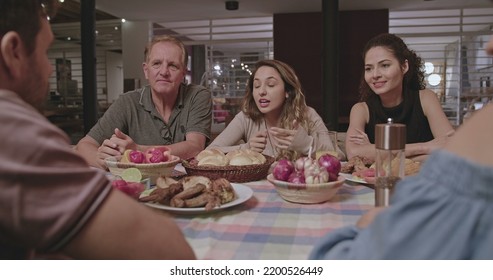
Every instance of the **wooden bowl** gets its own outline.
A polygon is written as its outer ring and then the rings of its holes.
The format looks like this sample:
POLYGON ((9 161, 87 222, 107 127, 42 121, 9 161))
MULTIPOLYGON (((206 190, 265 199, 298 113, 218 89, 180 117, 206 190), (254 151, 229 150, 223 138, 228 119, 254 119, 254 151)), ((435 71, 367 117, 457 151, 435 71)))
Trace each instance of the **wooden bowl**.
POLYGON ((150 182, 153 186, 156 183, 156 179, 161 176, 168 177, 172 175, 172 172, 177 164, 182 160, 178 157, 172 155, 172 159, 170 161, 157 163, 143 163, 139 164, 135 163, 124 163, 117 161, 117 159, 113 157, 106 158, 105 162, 111 173, 115 176, 120 176, 123 171, 128 168, 134 167, 140 170, 142 174, 143 179, 150 178, 150 182))
POLYGON ((315 184, 300 184, 292 183, 284 181, 276 180, 272 174, 267 175, 267 180, 272 183, 275 187, 278 193, 284 200, 297 203, 308 204, 315 204, 324 202, 329 200, 333 198, 339 189, 343 184, 345 180, 344 176, 339 176, 337 181, 333 181, 325 183, 315 184))

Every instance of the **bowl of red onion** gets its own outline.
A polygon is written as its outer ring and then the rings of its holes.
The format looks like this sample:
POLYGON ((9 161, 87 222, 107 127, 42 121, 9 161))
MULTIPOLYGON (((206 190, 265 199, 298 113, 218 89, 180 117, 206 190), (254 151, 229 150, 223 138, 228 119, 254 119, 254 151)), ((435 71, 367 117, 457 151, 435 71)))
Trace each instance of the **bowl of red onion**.
POLYGON ((163 177, 170 176, 175 167, 181 160, 178 156, 172 155, 167 147, 161 147, 157 148, 150 148, 143 152, 131 150, 125 152, 121 159, 118 159, 114 157, 109 157, 105 159, 105 163, 112 175, 116 176, 120 176, 125 169, 133 167, 139 169, 143 178, 150 178, 151 185, 155 184, 158 177, 163 176, 163 177))
POLYGON ((339 159, 331 154, 324 154, 317 159, 313 159, 309 157, 301 157, 294 161, 282 159, 275 163, 272 173, 267 176, 267 180, 274 185, 279 195, 284 199, 291 202, 309 204, 322 203, 331 199, 335 196, 338 190, 343 184, 346 179, 342 176, 338 176, 341 166, 339 159))

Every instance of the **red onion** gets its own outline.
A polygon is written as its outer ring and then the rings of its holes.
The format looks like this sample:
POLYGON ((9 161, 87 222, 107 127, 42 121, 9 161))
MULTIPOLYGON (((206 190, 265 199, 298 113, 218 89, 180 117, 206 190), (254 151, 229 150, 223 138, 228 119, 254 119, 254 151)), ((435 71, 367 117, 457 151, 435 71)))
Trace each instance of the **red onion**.
POLYGON ((287 181, 289 177, 294 170, 294 166, 292 162, 290 160, 284 159, 280 159, 275 166, 272 173, 275 179, 283 181, 287 181))
POLYGON ((305 179, 304 174, 302 171, 293 171, 288 178, 288 182, 299 184, 303 184, 305 183, 305 179))
POLYGON ((137 150, 134 150, 129 153, 129 158, 130 162, 135 163, 143 163, 145 160, 145 156, 142 152, 137 150))
POLYGON ((170 152, 168 148, 164 147, 154 147, 146 150, 145 153, 146 162, 150 163, 154 163, 165 162, 170 160, 170 152))
POLYGON ((318 164, 326 169, 329 174, 329 180, 332 181, 336 181, 339 173, 341 169, 341 165, 340 160, 336 157, 328 153, 323 155, 318 159, 318 164))

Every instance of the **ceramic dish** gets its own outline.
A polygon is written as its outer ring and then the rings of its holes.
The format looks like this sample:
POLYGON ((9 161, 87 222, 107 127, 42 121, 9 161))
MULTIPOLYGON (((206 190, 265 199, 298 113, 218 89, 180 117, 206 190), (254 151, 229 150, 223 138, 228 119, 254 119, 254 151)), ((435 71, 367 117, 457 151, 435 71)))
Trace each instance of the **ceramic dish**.
POLYGON ((228 203, 222 205, 211 210, 207 210, 203 207, 193 208, 178 208, 160 204, 154 203, 145 203, 147 206, 167 211, 172 213, 179 214, 192 214, 211 213, 216 211, 220 211, 243 203, 252 197, 253 193, 252 189, 245 185, 235 183, 231 183, 238 197, 234 200, 228 203))
POLYGON ((338 190, 343 184, 345 180, 344 176, 339 176, 337 181, 330 182, 317 184, 299 184, 291 183, 274 179, 273 175, 269 174, 267 177, 267 180, 272 183, 275 187, 280 196, 287 201, 299 203, 310 204, 322 203, 331 199, 334 197, 338 190))
POLYGON ((355 176, 351 175, 353 174, 343 173, 339 173, 339 176, 343 176, 346 180, 351 182, 363 184, 370 184, 370 183, 366 181, 362 178, 355 176))

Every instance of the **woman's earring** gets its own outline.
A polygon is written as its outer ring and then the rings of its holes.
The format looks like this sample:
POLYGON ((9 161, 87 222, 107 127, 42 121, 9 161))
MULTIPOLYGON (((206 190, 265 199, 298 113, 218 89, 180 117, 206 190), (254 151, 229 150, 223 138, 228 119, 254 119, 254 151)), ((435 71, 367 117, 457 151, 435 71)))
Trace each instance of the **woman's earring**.
POLYGON ((285 96, 287 100, 289 97, 289 95, 287 94, 285 96))

